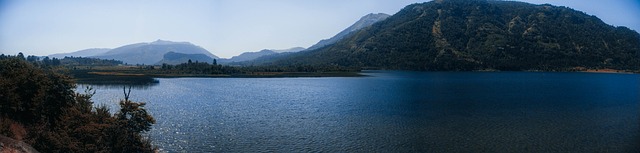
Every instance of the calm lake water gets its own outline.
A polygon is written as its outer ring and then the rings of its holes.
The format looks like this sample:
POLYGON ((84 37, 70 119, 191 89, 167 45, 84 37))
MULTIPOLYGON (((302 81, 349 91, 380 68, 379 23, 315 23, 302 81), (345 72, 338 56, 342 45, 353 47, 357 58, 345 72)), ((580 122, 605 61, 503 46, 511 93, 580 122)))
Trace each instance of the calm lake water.
MULTIPOLYGON (((369 77, 299 78, 183 78, 159 79, 159 84, 153 86, 135 87, 131 93, 131 100, 147 102, 147 108, 157 121, 149 133, 155 144, 164 151, 173 152, 351 152, 586 152, 640 152, 640 75, 632 74, 503 72, 430 72, 366 71, 369 77)), ((104 104, 118 110, 117 102, 123 98, 122 87, 93 86, 98 90, 93 99, 98 104, 104 104)))

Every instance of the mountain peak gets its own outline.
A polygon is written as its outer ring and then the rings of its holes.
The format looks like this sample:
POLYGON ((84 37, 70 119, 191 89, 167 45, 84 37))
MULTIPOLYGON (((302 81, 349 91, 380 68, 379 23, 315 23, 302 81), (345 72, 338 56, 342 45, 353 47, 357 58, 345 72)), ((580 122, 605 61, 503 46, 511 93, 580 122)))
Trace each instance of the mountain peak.
POLYGON ((178 44, 192 44, 188 42, 177 42, 165 40, 159 39, 155 41, 150 43, 150 44, 155 45, 163 45, 178 44))
POLYGON ((331 38, 322 40, 316 44, 306 49, 308 50, 312 50, 320 48, 325 46, 330 45, 340 40, 355 31, 357 31, 363 28, 373 25, 373 24, 386 19, 386 18, 390 17, 390 15, 383 13, 371 13, 362 17, 352 25, 337 34, 331 38))
POLYGON ((378 21, 386 19, 386 18, 392 16, 384 13, 371 13, 369 14, 368 14, 360 18, 359 22, 365 20, 373 20, 378 21))
POLYGON ((379 21, 381 21, 389 17, 390 17, 390 15, 383 13, 371 13, 361 17, 358 21, 348 28, 344 30, 349 30, 349 32, 357 31, 358 30, 371 25, 379 21))
POLYGON ((164 40, 158 40, 153 42, 147 43, 140 43, 127 45, 116 48, 109 51, 103 54, 95 56, 93 56, 97 58, 108 59, 115 59, 131 64, 156 64, 163 59, 163 55, 169 52, 179 53, 184 54, 202 54, 210 57, 211 58, 219 58, 203 48, 195 45, 188 42, 176 42, 164 40))

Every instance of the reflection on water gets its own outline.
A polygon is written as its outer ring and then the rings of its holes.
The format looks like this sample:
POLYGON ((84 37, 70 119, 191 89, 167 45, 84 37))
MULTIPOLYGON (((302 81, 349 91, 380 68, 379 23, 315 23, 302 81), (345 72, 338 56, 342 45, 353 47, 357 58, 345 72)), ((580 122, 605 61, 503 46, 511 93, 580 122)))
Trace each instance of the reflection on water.
MULTIPOLYGON (((232 152, 260 152, 264 151, 281 152, 638 152, 640 139, 640 75, 618 74, 499 72, 404 72, 376 71, 369 77, 343 78, 189 78, 159 79, 161 83, 156 85, 132 89, 131 100, 147 102, 147 107, 157 121, 150 134, 155 143, 166 151, 204 152, 209 151, 232 152)), ((99 87, 93 101, 117 108, 117 101, 122 98, 122 86, 103 88, 99 87)))

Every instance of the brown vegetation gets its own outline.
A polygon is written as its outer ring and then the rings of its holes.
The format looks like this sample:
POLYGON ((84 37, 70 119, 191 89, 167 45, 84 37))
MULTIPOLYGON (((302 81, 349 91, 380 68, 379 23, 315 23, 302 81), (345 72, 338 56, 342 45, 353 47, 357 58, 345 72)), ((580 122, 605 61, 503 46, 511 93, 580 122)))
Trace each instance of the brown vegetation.
POLYGON ((119 103, 122 108, 113 116, 107 107, 94 107, 90 97, 95 93, 89 86, 83 94, 74 92, 75 84, 70 77, 53 72, 46 64, 26 61, 20 53, 18 56, 0 56, 0 135, 4 135, 17 140, 21 140, 38 150, 49 152, 154 152, 155 148, 151 144, 149 139, 145 138, 141 133, 150 130, 155 121, 144 108, 145 104, 130 101, 127 97, 119 103))

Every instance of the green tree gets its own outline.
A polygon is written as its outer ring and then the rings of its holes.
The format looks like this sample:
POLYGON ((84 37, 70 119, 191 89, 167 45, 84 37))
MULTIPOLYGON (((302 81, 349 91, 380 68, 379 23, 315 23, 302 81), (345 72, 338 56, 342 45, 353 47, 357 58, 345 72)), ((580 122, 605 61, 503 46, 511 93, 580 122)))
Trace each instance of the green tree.
POLYGON ((133 102, 129 100, 130 90, 131 87, 129 87, 129 91, 125 93, 125 99, 120 101, 121 110, 115 115, 120 122, 127 131, 132 132, 137 134, 141 132, 145 132, 151 130, 151 125, 155 123, 155 119, 150 115, 148 113, 144 107, 147 104, 143 102, 137 103, 138 102, 133 102))
POLYGON ((121 107, 120 111, 115 114, 117 125, 115 129, 110 129, 115 133, 119 133, 112 138, 115 142, 113 146, 114 150, 120 152, 146 152, 153 151, 149 141, 141 136, 141 133, 151 130, 151 125, 155 123, 155 119, 150 115, 148 113, 144 107, 146 104, 143 102, 133 102, 129 100, 130 90, 130 86, 128 92, 123 88, 125 99, 120 101, 120 105, 121 107))
POLYGON ((24 54, 21 52, 19 52, 17 56, 19 58, 24 59, 24 54))

